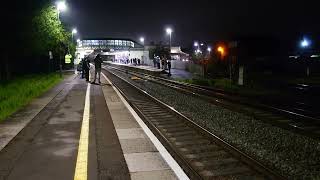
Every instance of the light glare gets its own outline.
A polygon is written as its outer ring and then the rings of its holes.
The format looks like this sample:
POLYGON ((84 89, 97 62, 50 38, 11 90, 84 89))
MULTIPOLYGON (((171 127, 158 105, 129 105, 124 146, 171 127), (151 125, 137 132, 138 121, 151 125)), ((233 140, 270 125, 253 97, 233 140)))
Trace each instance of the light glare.
POLYGON ((307 39, 305 39, 301 42, 301 46, 303 47, 307 47, 311 44, 310 43, 307 39))
POLYGON ((171 28, 167 28, 166 30, 167 34, 171 34, 172 33, 172 29, 171 28))
POLYGON ((67 8, 65 1, 60 1, 58 2, 57 3, 57 7, 58 11, 65 11, 67 8))

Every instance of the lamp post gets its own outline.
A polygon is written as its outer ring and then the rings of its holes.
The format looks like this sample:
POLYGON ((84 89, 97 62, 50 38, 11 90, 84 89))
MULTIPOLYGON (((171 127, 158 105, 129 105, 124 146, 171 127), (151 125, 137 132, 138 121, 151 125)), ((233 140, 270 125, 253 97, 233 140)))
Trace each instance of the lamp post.
POLYGON ((207 48, 208 54, 210 56, 212 49, 213 48, 209 47, 207 48))
POLYGON ((72 31, 72 41, 73 43, 74 34, 78 33, 77 32, 77 29, 75 27, 72 31))
POLYGON ((144 41, 145 41, 144 37, 142 37, 141 36, 140 41, 142 44, 143 45, 144 45, 144 41))
MULTIPOLYGON (((59 24, 60 22, 60 14, 61 12, 66 10, 67 8, 65 1, 58 1, 56 4, 57 13, 57 17, 59 24)), ((62 58, 60 53, 59 58, 60 65, 59 63, 60 74, 60 77, 62 77, 62 58)))
POLYGON ((173 30, 171 28, 167 28, 166 31, 166 32, 169 36, 169 40, 170 50, 170 54, 171 52, 171 38, 173 30))
POLYGON ((143 53, 141 59, 143 65, 144 63, 144 46, 145 38, 144 37, 140 37, 140 42, 142 43, 143 47, 143 53))
POLYGON ((60 14, 61 12, 66 10, 67 8, 65 1, 60 1, 56 3, 57 12, 57 16, 60 23, 60 14))
MULTIPOLYGON (((222 61, 226 55, 226 48, 223 46, 218 46, 217 50, 220 54, 221 56, 222 61)), ((232 77, 232 69, 231 65, 232 67, 231 63, 231 59, 229 57, 229 61, 228 64, 229 62, 229 77, 231 83, 232 77)), ((227 60, 228 61, 228 58, 227 60)))
MULTIPOLYGON (((300 45, 303 50, 304 51, 309 48, 311 43, 308 39, 304 38, 300 43, 300 45)), ((308 78, 310 75, 310 71, 309 64, 310 63, 306 62, 307 65, 306 74, 308 78)))
POLYGON ((220 46, 217 48, 217 50, 220 54, 221 56, 221 58, 222 60, 225 54, 225 50, 224 47, 220 46))

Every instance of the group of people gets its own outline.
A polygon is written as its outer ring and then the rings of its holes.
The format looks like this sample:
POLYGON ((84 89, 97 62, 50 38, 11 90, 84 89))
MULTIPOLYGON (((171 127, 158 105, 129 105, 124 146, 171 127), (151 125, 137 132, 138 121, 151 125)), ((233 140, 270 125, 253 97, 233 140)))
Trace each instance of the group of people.
POLYGON ((115 60, 114 58, 113 62, 115 62, 123 64, 131 64, 136 65, 134 66, 141 65, 142 64, 141 60, 138 58, 135 58, 131 59, 121 59, 115 60))
POLYGON ((154 66, 155 67, 157 67, 159 69, 168 70, 168 76, 172 75, 171 74, 171 60, 167 60, 166 58, 162 57, 161 58, 157 56, 158 57, 154 57, 154 62, 153 60, 154 66), (161 64, 161 68, 160 66, 161 64))
MULTIPOLYGON (((96 82, 97 76, 98 78, 98 83, 101 84, 100 77, 101 77, 102 59, 100 54, 98 54, 94 59, 94 64, 95 70, 94 81, 91 83, 95 84, 96 82)), ((87 56, 81 61, 82 71, 82 76, 80 77, 84 78, 85 76, 86 81, 89 82, 89 75, 91 67, 90 64, 90 60, 88 56, 87 56)))

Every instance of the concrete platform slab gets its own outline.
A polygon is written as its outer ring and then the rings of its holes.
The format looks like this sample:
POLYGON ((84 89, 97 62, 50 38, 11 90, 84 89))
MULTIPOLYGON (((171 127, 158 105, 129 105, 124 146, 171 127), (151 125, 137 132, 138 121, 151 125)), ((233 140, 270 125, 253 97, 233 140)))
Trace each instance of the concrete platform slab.
POLYGON ((171 170, 159 170, 161 171, 143 172, 136 172, 131 174, 131 179, 134 180, 176 180, 178 179, 175 175, 171 170))
POLYGON ((153 171, 171 169, 163 159, 159 152, 147 152, 145 153, 136 153, 124 154, 128 167, 130 173, 134 172, 153 171))
POLYGON ((128 121, 122 120, 124 121, 115 121, 114 124, 115 128, 118 129, 123 129, 136 128, 140 128, 139 124, 133 121, 128 121))
POLYGON ((146 136, 141 128, 133 128, 129 129, 116 129, 116 131, 120 140, 123 139, 132 139, 147 138, 147 136, 146 136))
POLYGON ((124 154, 135 153, 152 152, 157 152, 157 150, 149 139, 144 138, 142 139, 124 139, 120 140, 121 146, 124 154))

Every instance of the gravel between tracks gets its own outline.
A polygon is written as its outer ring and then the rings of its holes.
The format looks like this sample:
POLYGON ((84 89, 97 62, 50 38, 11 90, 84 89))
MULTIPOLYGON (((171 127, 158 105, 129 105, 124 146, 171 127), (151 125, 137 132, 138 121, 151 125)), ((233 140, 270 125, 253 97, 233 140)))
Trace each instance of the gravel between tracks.
POLYGON ((123 73, 115 72, 120 75, 157 98, 171 106, 197 123, 226 141, 268 166, 272 168, 276 168, 283 175, 291 179, 320 179, 320 142, 316 140, 281 129, 262 122, 251 117, 216 106, 195 97, 188 96, 175 90, 148 81, 140 80, 131 80, 131 76, 123 73))

